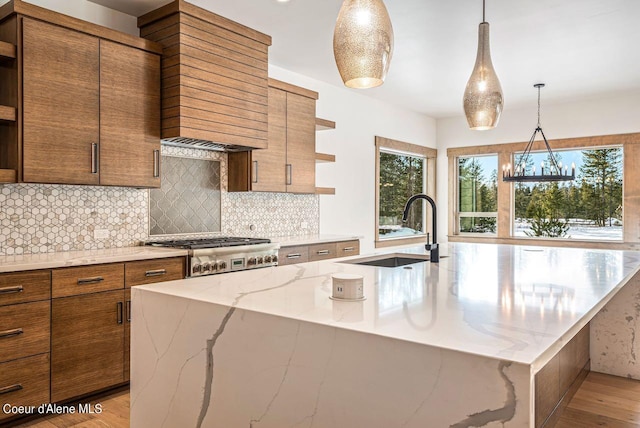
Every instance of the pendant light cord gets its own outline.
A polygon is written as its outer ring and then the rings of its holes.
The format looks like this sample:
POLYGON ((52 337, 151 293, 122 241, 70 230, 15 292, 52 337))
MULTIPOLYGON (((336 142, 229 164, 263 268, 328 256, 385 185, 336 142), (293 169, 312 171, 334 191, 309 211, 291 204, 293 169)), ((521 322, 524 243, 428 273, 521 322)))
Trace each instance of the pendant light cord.
POLYGON ((483 22, 486 22, 485 17, 485 0, 483 0, 483 22))

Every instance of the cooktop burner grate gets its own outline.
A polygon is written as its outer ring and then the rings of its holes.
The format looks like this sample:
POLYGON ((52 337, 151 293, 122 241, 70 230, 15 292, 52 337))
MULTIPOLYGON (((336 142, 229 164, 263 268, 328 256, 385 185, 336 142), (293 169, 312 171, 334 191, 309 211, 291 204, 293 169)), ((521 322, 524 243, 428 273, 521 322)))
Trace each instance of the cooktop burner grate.
POLYGON ((183 240, 154 241, 145 243, 145 245, 162 247, 166 247, 190 249, 199 249, 210 248, 229 247, 247 245, 251 245, 268 243, 272 242, 268 239, 256 238, 228 237, 217 237, 215 238, 189 239, 183 240))

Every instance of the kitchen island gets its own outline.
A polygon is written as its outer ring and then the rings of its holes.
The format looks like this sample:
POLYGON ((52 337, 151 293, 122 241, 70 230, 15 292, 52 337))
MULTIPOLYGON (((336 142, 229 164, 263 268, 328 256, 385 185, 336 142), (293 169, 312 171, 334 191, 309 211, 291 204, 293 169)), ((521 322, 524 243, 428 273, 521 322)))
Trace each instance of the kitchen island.
MULTIPOLYGON (((131 426, 260 427, 457 427, 490 426, 524 427, 541 425, 556 404, 537 400, 559 393, 557 385, 540 384, 538 375, 557 380, 557 372, 571 365, 561 351, 569 348, 588 349, 588 323, 636 274, 640 266, 640 253, 633 252, 531 247, 484 244, 449 244, 448 255, 437 264, 425 262, 392 268, 350 264, 351 259, 329 260, 162 283, 133 288, 133 307, 131 387, 131 426), (356 302, 331 301, 332 273, 349 273, 363 276, 366 301, 356 302)), ((403 252, 421 254, 421 246, 403 252)))

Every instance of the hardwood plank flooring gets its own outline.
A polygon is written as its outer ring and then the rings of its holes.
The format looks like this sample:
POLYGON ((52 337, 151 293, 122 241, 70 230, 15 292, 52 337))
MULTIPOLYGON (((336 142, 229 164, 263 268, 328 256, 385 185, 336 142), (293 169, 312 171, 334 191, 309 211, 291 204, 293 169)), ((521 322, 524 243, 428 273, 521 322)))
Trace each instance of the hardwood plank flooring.
MULTIPOLYGON (((554 428, 640 428, 640 381, 592 372, 591 371, 562 414, 554 428)), ((108 395, 88 400, 94 404, 99 403, 103 404, 103 412, 99 414, 81 414, 49 416, 15 426, 22 428, 125 428, 129 426, 129 389, 121 389, 108 395)))
POLYGON ((561 415, 555 428, 590 428, 594 427, 623 428, 640 427, 640 381, 593 372, 590 372, 585 380, 561 415))

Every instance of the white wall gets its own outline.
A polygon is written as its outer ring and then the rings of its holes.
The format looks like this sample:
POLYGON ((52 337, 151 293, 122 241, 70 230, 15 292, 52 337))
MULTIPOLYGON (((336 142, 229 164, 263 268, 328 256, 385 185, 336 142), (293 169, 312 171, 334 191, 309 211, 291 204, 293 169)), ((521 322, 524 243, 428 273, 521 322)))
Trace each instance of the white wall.
POLYGON ((375 135, 434 148, 436 147, 436 123, 435 119, 382 102, 366 96, 366 91, 358 91, 332 85, 274 66, 269 66, 269 76, 319 92, 319 99, 317 103, 317 116, 336 122, 336 129, 317 132, 317 151, 336 155, 336 163, 317 164, 316 180, 319 187, 336 187, 336 195, 320 196, 320 232, 331 234, 355 234, 365 237, 361 241, 362 253, 370 253, 374 250, 375 222, 375 135))
MULTIPOLYGON (((549 140, 556 139, 640 132, 640 90, 612 97, 564 104, 545 105, 543 100, 541 115, 541 124, 546 136, 549 140)), ((515 110, 505 109, 497 127, 489 131, 470 131, 464 116, 437 120, 438 176, 438 206, 444 208, 439 211, 438 223, 439 227, 438 234, 444 240, 448 232, 448 165, 446 153, 448 148, 457 147, 528 141, 536 125, 537 115, 534 99, 531 108, 515 110)))

